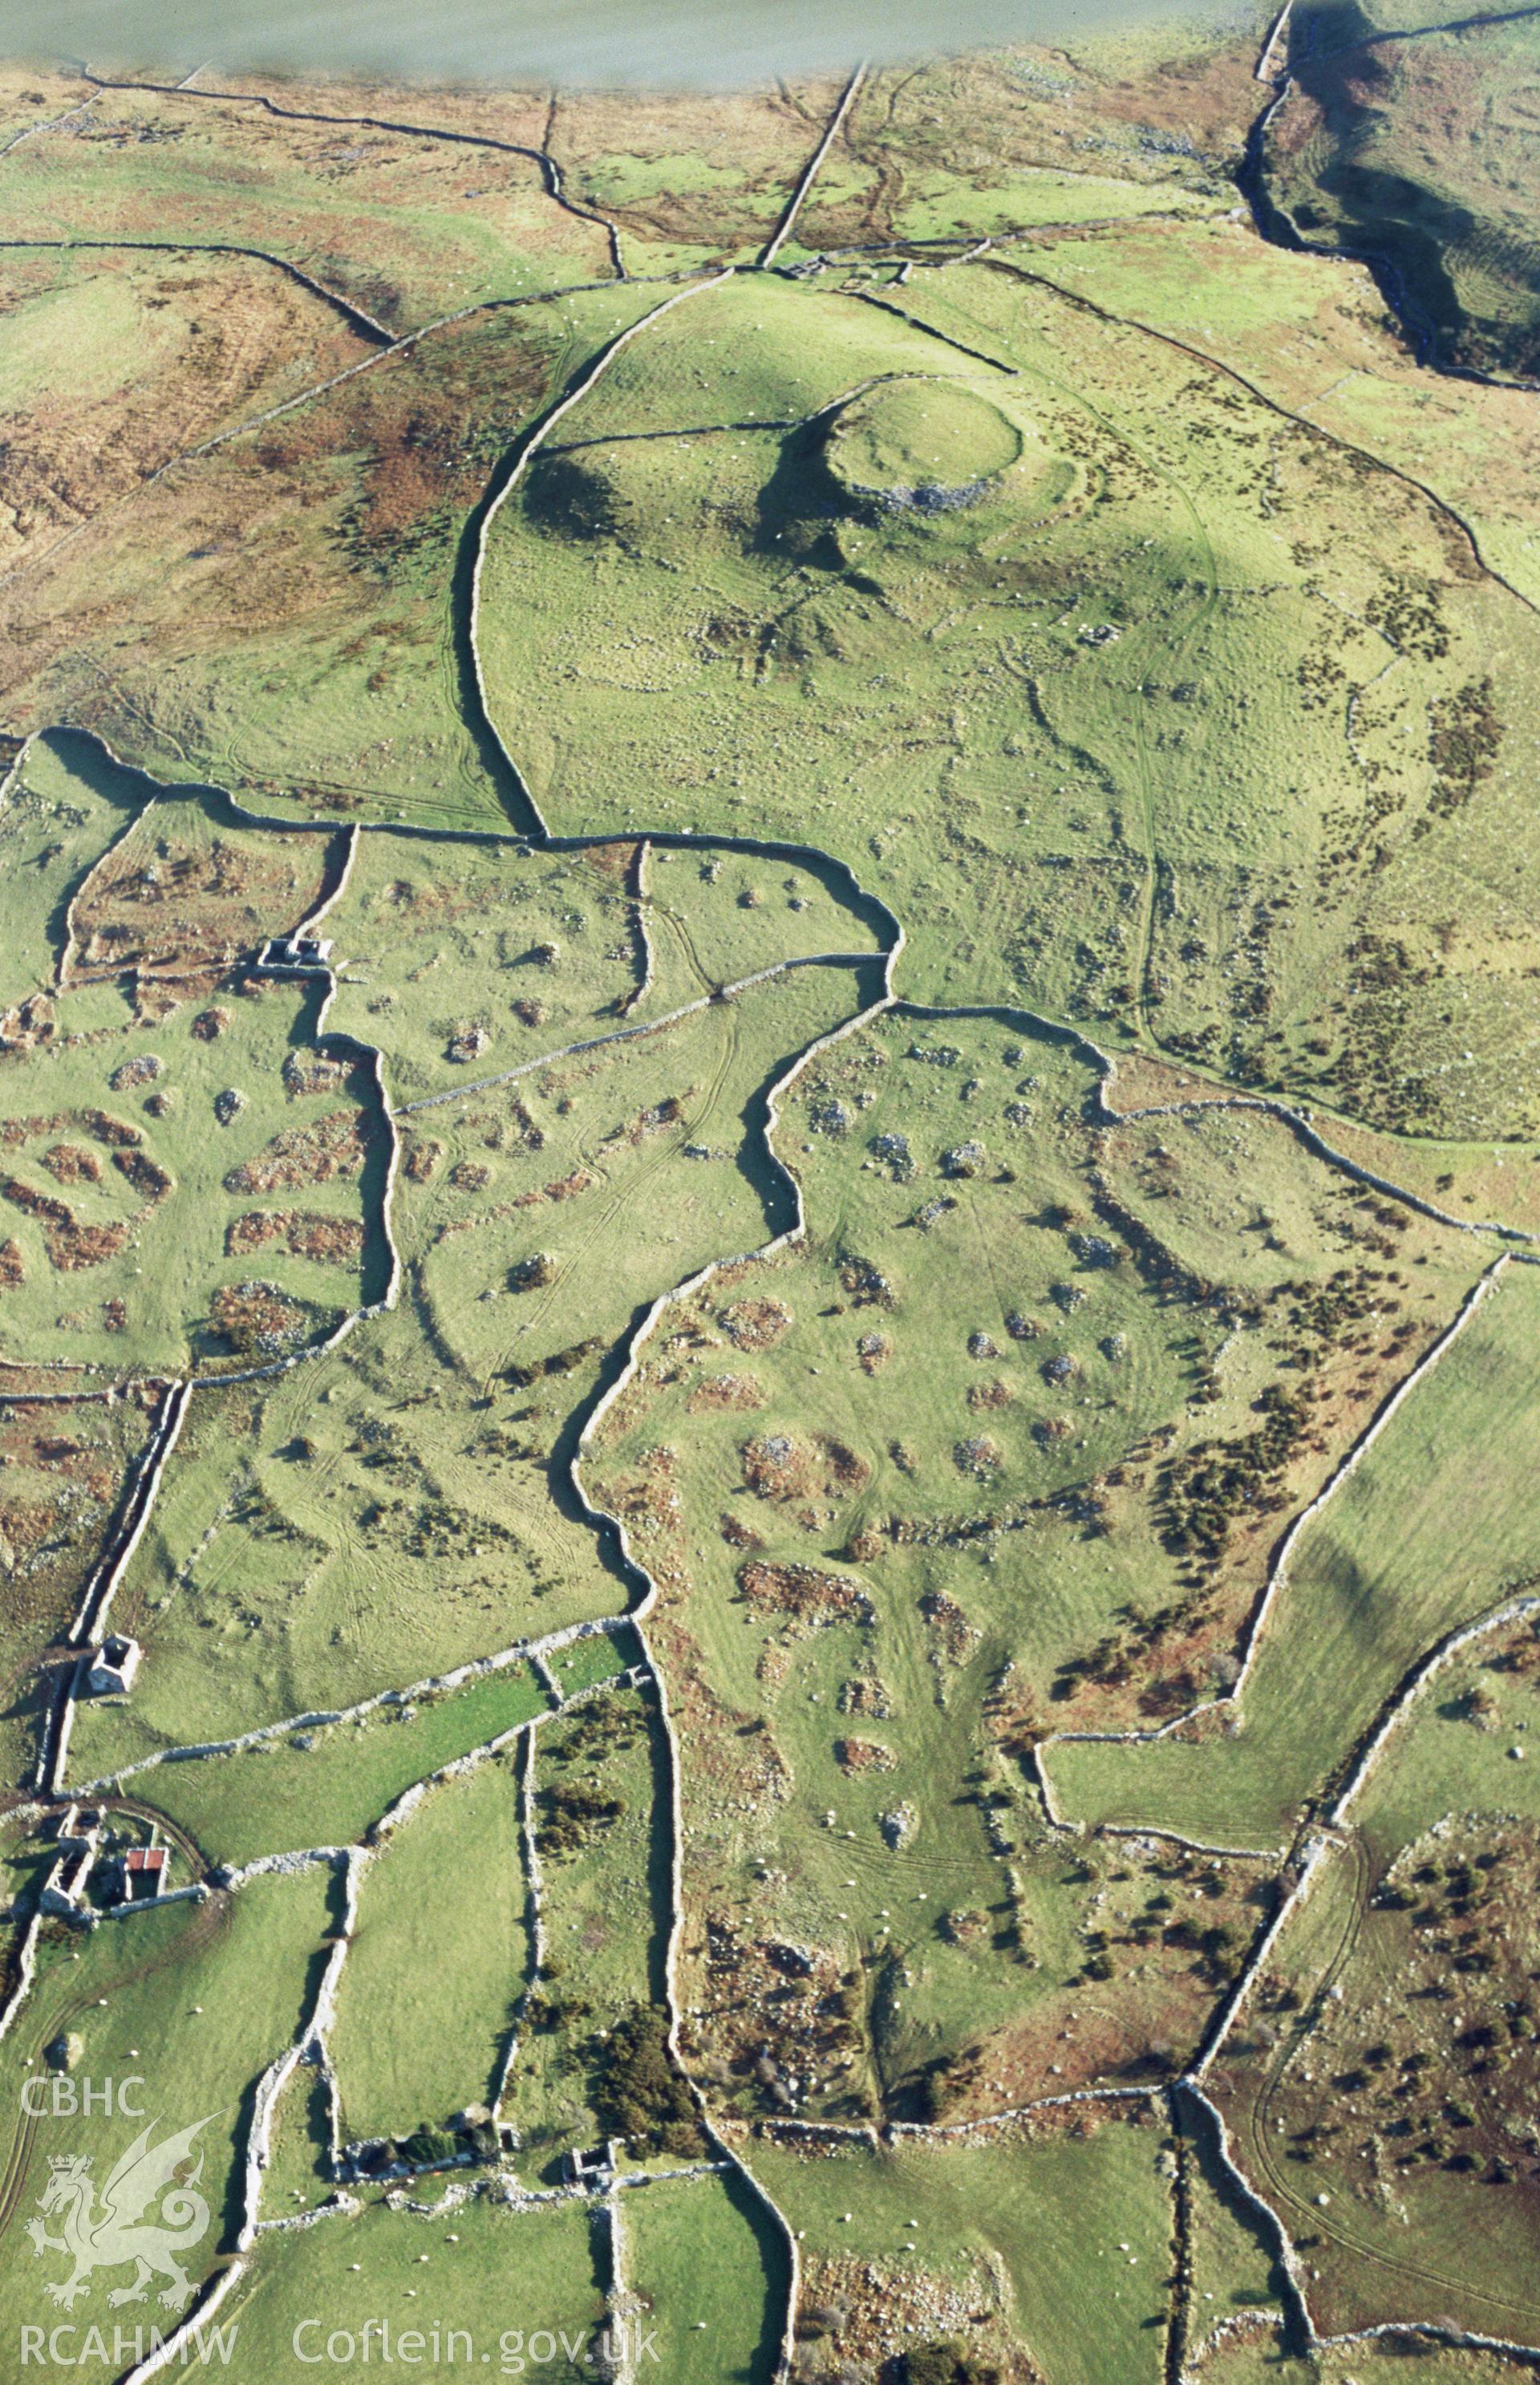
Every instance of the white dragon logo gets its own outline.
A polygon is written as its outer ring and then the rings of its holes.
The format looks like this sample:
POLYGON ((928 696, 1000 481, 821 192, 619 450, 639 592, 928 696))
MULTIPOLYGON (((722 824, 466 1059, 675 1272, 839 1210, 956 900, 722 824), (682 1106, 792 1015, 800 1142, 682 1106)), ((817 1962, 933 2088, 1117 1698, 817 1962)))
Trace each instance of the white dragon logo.
POLYGON ((35 2254, 58 2252, 72 2257, 75 2266, 64 2282, 46 2285, 51 2300, 68 2309, 90 2289, 93 2270, 135 2264, 134 2279, 107 2296, 112 2307, 145 2300, 150 2279, 158 2275, 169 2281, 158 2298, 166 2309, 180 2309, 193 2291, 179 2256, 199 2241, 210 2226, 209 2205, 195 2190, 203 2170, 203 2153, 186 2181, 173 2184, 175 2173, 191 2155, 194 2140, 213 2114, 152 2146, 154 2122, 147 2126, 115 2164, 102 2191, 100 2210, 88 2156, 52 2155, 48 2183, 38 2200, 43 2214, 65 2213, 63 2236, 49 2236, 43 2217, 26 2223, 35 2254), (137 2224, 159 2199, 161 2226, 137 2224))

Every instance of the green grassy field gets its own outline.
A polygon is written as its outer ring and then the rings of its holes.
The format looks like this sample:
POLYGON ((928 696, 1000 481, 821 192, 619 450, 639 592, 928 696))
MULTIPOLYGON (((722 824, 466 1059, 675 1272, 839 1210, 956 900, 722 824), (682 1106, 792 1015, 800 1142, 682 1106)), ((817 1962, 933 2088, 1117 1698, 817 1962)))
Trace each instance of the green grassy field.
MULTIPOLYGON (((355 127, 354 171, 339 177, 334 160, 350 137, 325 124, 276 123, 256 107, 208 99, 180 103, 168 133, 146 152, 140 128, 167 124, 167 103, 158 94, 106 92, 93 103, 92 134, 79 143, 32 142, 18 152, 15 235, 54 239, 84 234, 106 222, 115 235, 192 246, 202 242, 249 245, 289 259, 402 331, 459 305, 604 274, 602 232, 553 206, 542 194, 537 159, 493 153, 474 160, 490 186, 467 194, 465 153, 355 127)), ((532 96, 502 106, 520 120, 511 138, 531 137, 540 105, 532 96)), ((347 98, 332 92, 317 103, 333 113, 347 112, 347 98)))
POLYGON ((578 2364, 603 2325, 603 2304, 590 2213, 581 2207, 511 2209, 485 2198, 426 2217, 396 2211, 374 2198, 355 2218, 266 2239, 254 2271, 220 2314, 239 2329, 233 2373, 300 2385, 333 2334, 341 2360, 349 2358, 341 2337, 354 2335, 353 2360, 360 2359, 365 2328, 372 2322, 371 2357, 382 2360, 381 2323, 391 2329, 393 2355, 428 2379, 458 2379, 485 2361, 492 2375, 545 2373, 563 2379, 586 2373, 578 2364), (575 2352, 571 2365, 558 2344, 539 2341, 529 2361, 523 2348, 544 2330, 565 2331, 575 2352))
POLYGON ((340 359, 262 321, 228 327, 220 375, 166 376, 148 389, 119 467, 106 488, 79 489, 78 447, 67 438, 55 472, 90 517, 85 533, 70 539, 71 513, 61 508, 55 537, 39 526, 28 561, 24 680, 10 689, 9 718, 39 730, 63 720, 101 730, 125 758, 171 780, 207 780, 232 789, 268 815, 335 820, 359 815, 457 828, 506 830, 510 812, 465 712, 464 657, 452 610, 464 602, 464 527, 522 418, 656 296, 640 285, 474 313, 376 370, 377 351, 349 337, 347 361, 368 368, 333 382, 340 359), (255 428, 269 390, 243 369, 272 336, 292 359, 284 394, 298 405, 255 428), (178 455, 210 439, 220 442, 184 468, 178 455), (81 635, 83 600, 101 625, 99 636, 81 635))
POLYGON ((767 1089, 798 1052, 859 1007, 862 980, 855 969, 816 968, 779 977, 727 1004, 713 1004, 656 1035, 557 1060, 531 1080, 418 1114, 414 1129, 440 1147, 429 1180, 404 1186, 398 1229, 414 1268, 424 1315, 438 1343, 487 1391, 501 1379, 513 1386, 515 1422, 533 1411, 536 1448, 546 1443, 540 1418, 570 1415, 581 1374, 654 1297, 724 1252, 756 1247, 790 1221, 790 1196, 763 1149, 767 1089))
POLYGON ((532 860, 509 844, 412 840, 371 833, 363 838, 346 895, 328 919, 344 971, 329 1023, 388 1051, 392 1098, 402 1104, 514 1066, 583 1036, 614 1029, 615 1008, 636 986, 626 897, 618 881, 578 857, 532 860), (475 1043, 473 1055, 450 1057, 450 1046, 475 1043))
POLYGON ((1211 2142, 1207 2138, 1188 2139, 1186 2179, 1190 2274, 1187 2340, 1189 2352, 1239 2310, 1281 2311, 1281 2280, 1274 2257, 1260 2240, 1257 2225, 1222 2167, 1211 2142))
POLYGON ((334 1063, 322 1098, 295 1096, 284 1067, 314 1064, 314 1004, 284 988, 242 1003, 215 1043, 204 1042, 186 1015, 144 1025, 112 985, 73 993, 59 1002, 60 1044, 34 1056, 26 1094, 41 1107, 6 1124, 33 1131, 13 1150, 5 1195, 7 1236, 18 1249, 20 1280, 6 1287, 5 1351, 13 1363, 39 1362, 62 1347, 106 1372, 174 1371, 287 1353, 330 1331, 346 1313, 383 1292, 389 1271, 380 1219, 385 1158, 378 1105, 361 1072, 334 1063), (157 1064, 155 1097, 172 1105, 165 1118, 143 1118, 144 1095, 114 1102, 111 1077, 148 1059, 157 1064), (220 1293, 245 1313, 257 1283, 255 1342, 231 1339, 220 1293), (230 1128, 220 1128, 215 1105, 232 1089, 246 1105, 230 1128), (138 1180, 114 1169, 127 1128, 133 1143, 121 1155, 141 1173, 138 1180), (340 1171, 319 1181, 330 1142, 342 1153, 340 1171), (68 1213, 56 1233, 39 1199, 68 1213), (105 1109, 110 1150, 92 1123, 105 1109))
MULTIPOLYGON (((85 2155, 99 2193, 116 2160, 148 2124, 156 2142, 207 2115, 200 2190, 213 2225, 187 2259, 194 2283, 206 2277, 216 2254, 230 2251, 242 2212, 241 2163, 256 2078, 291 2042, 315 1991, 325 1934, 335 1923, 329 1876, 317 1870, 300 1879, 259 1880, 226 1904, 200 1908, 187 1904, 104 1925, 87 1937, 56 1925, 22 2021, 5 2042, 5 2067, 11 2085, 7 2148, 16 2216, 0 2238, 7 2307, 28 2320, 56 2325, 62 2315, 42 2291, 44 2280, 61 2281, 70 2265, 57 2254, 38 2261, 19 2220, 35 2215, 54 2155, 85 2155), (19 2107, 19 2085, 43 2072, 42 2051, 65 2029, 81 2040, 76 2079, 113 2080, 144 2079, 128 2097, 144 2107, 142 2120, 118 2111, 26 2122, 19 2107)), ((111 2358, 111 2317, 100 2358, 90 2357, 84 2329, 100 2310, 77 2310, 76 2372, 104 2385, 121 2369, 111 2358)), ((173 2324, 154 2300, 137 2316, 173 2324)), ((60 2229, 57 2216, 41 2222, 52 2236, 60 2229)))
POLYGON ((627 1669, 639 1659, 640 1652, 635 1637, 626 1626, 615 1630, 592 1634, 582 1638, 549 1659, 553 1672, 565 1695, 612 1678, 615 1674, 627 1669))
POLYGON ((262 2180, 262 2219, 290 2218, 328 2201, 335 2192, 330 2166, 330 2097, 328 2081, 317 2067, 304 2063, 293 2072, 279 2099, 270 2142, 270 2157, 262 2180))
POLYGON ((1363 1833, 1378 1867, 1387 1865, 1397 1854, 1446 1817, 1475 1812, 1540 1822, 1540 1784, 1531 1767, 1529 1738, 1537 1722, 1533 1677, 1528 1662, 1531 1626, 1521 1623, 1508 1632, 1497 1632, 1438 1672, 1407 1714, 1349 1810, 1355 1827, 1363 1833))
POLYGON ((1323 269, 1320 260, 1267 244, 1235 221, 1121 227, 1115 240, 1073 230, 1038 244, 1032 268, 1076 299, 1182 342, 1192 354, 1240 375, 1284 414, 1301 417, 1425 485, 1471 524, 1482 555, 1533 600, 1540 589, 1526 488, 1534 452, 1527 407, 1520 393, 1429 373, 1386 334, 1389 327, 1366 270, 1355 266, 1323 269))
POLYGON ((547 1697, 527 1665, 515 1663, 455 1690, 416 1703, 377 1709, 353 1722, 268 1740, 243 1753, 159 1766, 132 1782, 135 1794, 186 1829, 211 1862, 236 1865, 289 1849, 354 1843, 409 1785, 546 1709, 547 1697))
MULTIPOLYGON (((1305 2385, 1327 2373, 1328 2354, 1310 2358, 1285 2356, 1273 2340, 1262 2335, 1254 2340, 1230 2343, 1219 2348, 1206 2366, 1221 2385, 1256 2385, 1263 2377, 1277 2380, 1277 2385, 1305 2385)), ((1503 2356, 1476 2348, 1459 2348, 1424 2338, 1419 2340, 1419 2374, 1432 2385, 1473 2385, 1495 2375, 1503 2356)), ((1404 2339, 1368 2340, 1357 2353, 1357 2361, 1377 2385, 1398 2372, 1395 2365, 1404 2358, 1404 2339)))
POLYGON ((757 2385, 773 2376, 778 2343, 775 2316, 786 2292, 785 2253, 756 2200, 737 2180, 717 2177, 683 2182, 660 2182, 620 2197, 627 2285, 644 2300, 644 2328, 656 2330, 669 2378, 683 2385, 757 2385))
MULTIPOLYGON (((894 1018, 841 1045, 805 1078, 787 1109, 778 1148, 803 1180, 811 1227, 806 1248, 680 1312, 696 1345, 671 1340, 603 1430, 602 1463, 635 1463, 651 1439, 678 1437, 689 1518, 703 1526, 741 1487, 742 1447, 770 1432, 833 1438, 856 1459, 815 1489, 816 1458, 799 1459, 812 1509, 801 1512, 796 1481, 742 1512, 777 1557, 813 1533, 826 1561, 871 1530, 886 1537, 879 1562, 924 1590, 970 1582, 1038 1684, 1129 1604, 1176 1598, 1188 1570, 1180 1552, 1161 1551, 1153 1455, 1255 1427, 1253 1405, 1268 1385, 1286 1386, 1290 1335, 1265 1305, 1284 1264, 1322 1292, 1345 1259, 1385 1255, 1350 1194, 1269 1121, 1223 1112, 1092 1137, 1078 1121, 1094 1079, 1079 1055, 1005 1017, 990 1020, 894 1018), (785 1313, 759 1347, 752 1302, 769 1301, 785 1313)), ((1382 1333, 1395 1316, 1419 1337, 1448 1317, 1474 1271, 1473 1250, 1400 1214, 1395 1253, 1422 1265, 1414 1299, 1387 1289, 1372 1298, 1382 1333)), ((692 1555, 717 1570, 736 1563, 714 1531, 692 1555)), ((1357 1425, 1333 1416, 1330 1438, 1344 1450, 1357 1425)))
POLYGON ((30 750, 5 822, 29 896, 30 928, 18 923, 16 994, 47 991, 46 1016, 22 1025, 25 1086, 13 1069, 6 1120, 5 1352, 13 1364, 53 1359, 62 1344, 75 1362, 118 1374, 187 1367, 304 1347, 363 1301, 379 1298, 389 1276, 382 1214, 387 1135, 362 1054, 319 1048, 316 990, 243 973, 269 935, 288 933, 314 905, 338 855, 322 837, 273 837, 247 830, 219 797, 149 799, 152 790, 106 763, 81 740, 59 737, 30 750), (255 1281, 267 1306, 249 1330, 231 1324, 255 1281))
POLYGON ((1057 27, 1055 43, 924 60, 871 74, 850 117, 847 137, 821 171, 798 226, 800 246, 852 247, 885 231, 890 239, 948 243, 1028 227, 1090 220, 1121 222, 1145 212, 1208 212, 1222 200, 1222 156, 1243 119, 1231 94, 1219 124, 1210 124, 1199 91, 1183 87, 1183 67, 1193 68, 1190 30, 1175 22, 1087 32, 1057 27), (1146 78, 1137 112, 1120 107, 1119 97, 1141 69, 1146 78), (1161 120, 1181 92, 1170 130, 1161 120))
POLYGON ((1391 2313, 1521 2337, 1534 2326, 1526 2282, 1533 2270, 1534 2208, 1520 2181, 1533 2060, 1527 2008, 1533 1929, 1523 1881, 1540 1817, 1525 1756, 1534 1716, 1534 1633, 1521 1618, 1442 1670, 1409 1711, 1348 1811, 1346 1843, 1326 1857, 1217 2071, 1244 2166, 1307 2250, 1317 2325, 1335 2332, 1391 2313))
POLYGON ((527 1975, 526 1885, 518 1836, 518 1794, 512 1760, 502 1756, 437 1788, 386 1840, 363 1876, 357 1926, 342 1972, 332 2052, 338 2074, 344 2135, 348 2140, 408 2133, 418 2124, 439 2129, 456 2109, 488 2101, 496 2089, 515 2004, 527 1975))

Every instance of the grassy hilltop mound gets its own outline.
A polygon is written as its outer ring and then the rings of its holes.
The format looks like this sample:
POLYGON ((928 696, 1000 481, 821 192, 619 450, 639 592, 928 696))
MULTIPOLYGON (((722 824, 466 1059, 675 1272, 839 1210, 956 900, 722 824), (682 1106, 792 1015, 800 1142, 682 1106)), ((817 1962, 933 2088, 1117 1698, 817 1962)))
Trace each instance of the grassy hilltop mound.
POLYGON ((963 385, 906 378, 886 382, 846 402, 834 412, 824 444, 832 476, 860 503, 889 508, 914 506, 924 509, 973 501, 1022 457, 1025 436, 998 406, 963 385))

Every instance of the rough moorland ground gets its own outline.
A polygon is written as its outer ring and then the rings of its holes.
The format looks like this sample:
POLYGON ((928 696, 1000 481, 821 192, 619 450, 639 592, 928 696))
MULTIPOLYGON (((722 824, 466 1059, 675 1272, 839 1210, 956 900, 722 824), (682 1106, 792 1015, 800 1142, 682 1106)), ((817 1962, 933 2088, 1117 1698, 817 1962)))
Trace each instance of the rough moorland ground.
POLYGON ((1536 136, 1535 74, 1540 56, 1533 14, 1521 9, 1456 21, 1422 6, 1343 6, 1328 0, 1293 11, 1281 67, 1291 87, 1268 126, 1257 162, 1258 186, 1278 226, 1303 244, 1365 256, 1388 291, 1422 354, 1457 369, 1534 385, 1540 352, 1534 270, 1536 221, 1530 179, 1519 163, 1536 136))

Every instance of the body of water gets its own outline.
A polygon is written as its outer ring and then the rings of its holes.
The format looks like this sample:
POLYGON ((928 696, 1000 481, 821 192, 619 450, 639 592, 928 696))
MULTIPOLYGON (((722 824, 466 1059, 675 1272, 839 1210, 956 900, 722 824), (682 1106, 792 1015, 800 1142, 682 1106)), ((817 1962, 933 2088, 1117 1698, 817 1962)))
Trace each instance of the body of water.
POLYGON ((47 63, 64 58, 184 74, 198 67, 384 75, 408 81, 727 88, 849 68, 856 59, 896 60, 1018 42, 1053 45, 1158 22, 1186 19, 1198 30, 1237 16, 1235 0, 11 0, 0 14, 0 53, 47 63))

